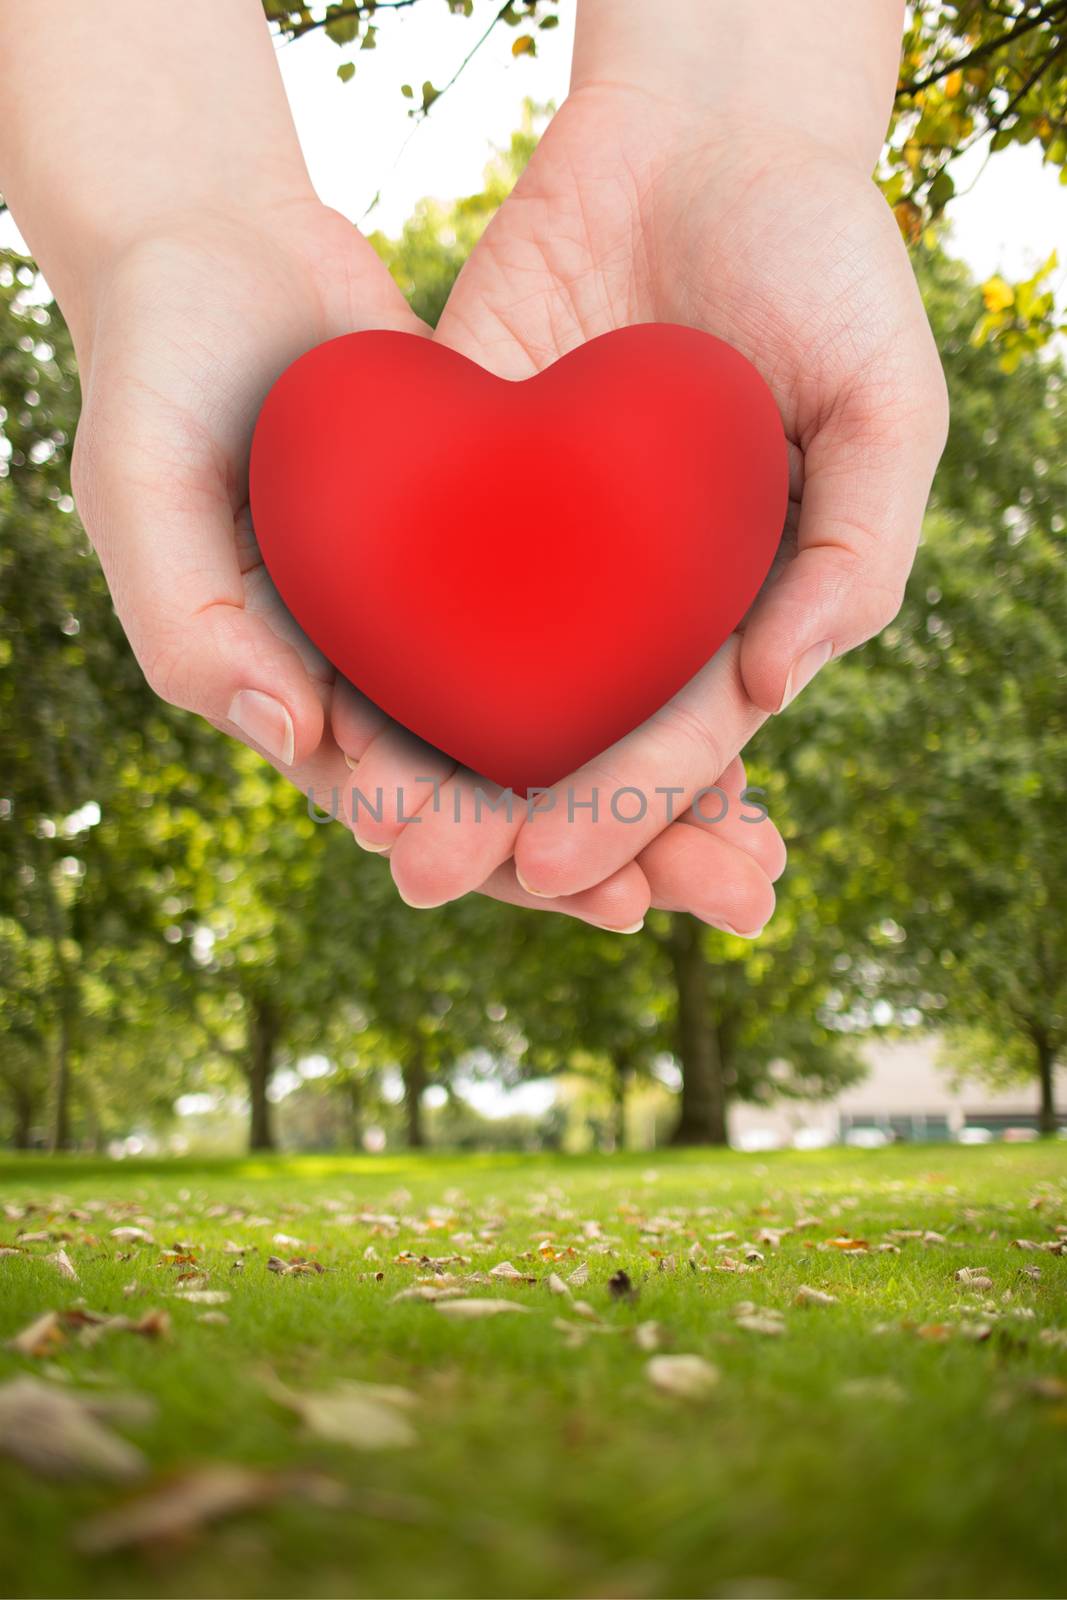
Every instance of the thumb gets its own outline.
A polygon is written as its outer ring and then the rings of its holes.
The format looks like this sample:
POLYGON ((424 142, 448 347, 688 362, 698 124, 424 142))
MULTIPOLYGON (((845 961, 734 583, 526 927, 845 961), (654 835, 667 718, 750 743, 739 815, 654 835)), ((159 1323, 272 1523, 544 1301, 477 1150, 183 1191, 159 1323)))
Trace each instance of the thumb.
POLYGON ((947 411, 943 380, 935 360, 936 372, 903 404, 845 403, 806 447, 796 554, 764 590, 745 623, 739 668, 749 697, 764 711, 781 712, 832 656, 842 654, 875 635, 897 614, 914 557, 933 474, 945 442, 947 411))
POLYGON ((257 601, 257 591, 270 589, 246 520, 241 538, 223 468, 202 466, 212 459, 209 447, 187 452, 172 447, 162 459, 138 447, 98 450, 90 443, 75 452, 72 477, 79 512, 104 569, 118 615, 150 687, 166 701, 202 715, 286 767, 302 761, 318 747, 323 733, 323 705, 300 652, 300 635, 283 607, 257 601))

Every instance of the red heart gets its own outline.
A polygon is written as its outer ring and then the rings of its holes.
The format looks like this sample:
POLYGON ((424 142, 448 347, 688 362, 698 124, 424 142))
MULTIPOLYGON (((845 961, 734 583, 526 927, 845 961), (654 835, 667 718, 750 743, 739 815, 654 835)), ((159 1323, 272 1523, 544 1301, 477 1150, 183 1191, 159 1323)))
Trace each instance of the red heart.
POLYGON ((653 714, 708 661, 745 614, 768 571, 781 535, 787 503, 787 461, 782 425, 770 391, 750 363, 730 346, 696 329, 643 323, 594 338, 527 381, 507 382, 428 337, 372 330, 330 340, 296 360, 271 389, 256 426, 249 469, 252 518, 262 555, 282 598, 307 635, 346 677, 393 718, 481 775, 521 793, 562 779, 653 714))

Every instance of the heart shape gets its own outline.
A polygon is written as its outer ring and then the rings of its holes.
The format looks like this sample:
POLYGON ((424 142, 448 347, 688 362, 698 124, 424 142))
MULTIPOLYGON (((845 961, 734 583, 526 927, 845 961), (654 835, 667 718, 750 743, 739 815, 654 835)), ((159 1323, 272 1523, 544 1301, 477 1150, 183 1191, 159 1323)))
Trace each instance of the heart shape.
POLYGON ((259 415, 250 455, 250 505, 261 553, 277 589, 300 626, 337 669, 386 713, 478 774, 519 793, 558 782, 656 712, 707 662, 741 620, 767 574, 781 538, 789 491, 785 437, 773 396, 753 366, 728 344, 688 327, 652 322, 594 337, 527 381, 505 381, 430 338, 390 331, 363 331, 327 341, 296 360, 274 384, 259 415))

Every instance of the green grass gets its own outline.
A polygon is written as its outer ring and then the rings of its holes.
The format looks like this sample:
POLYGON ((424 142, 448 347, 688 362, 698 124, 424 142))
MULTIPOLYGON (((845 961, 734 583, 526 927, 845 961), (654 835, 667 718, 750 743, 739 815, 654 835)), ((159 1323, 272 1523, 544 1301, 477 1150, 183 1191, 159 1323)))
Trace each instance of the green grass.
POLYGON ((1038 1334, 1067 1327, 1067 1256, 1018 1250, 1014 1239, 1052 1240, 1067 1221, 1067 1148, 935 1148, 744 1157, 730 1154, 581 1159, 439 1157, 257 1159, 215 1164, 0 1162, 0 1202, 46 1209, 0 1221, 0 1244, 43 1228, 58 1238, 0 1259, 0 1340, 81 1295, 92 1310, 137 1313, 153 1305, 170 1310, 174 1333, 164 1344, 117 1332, 86 1349, 73 1339, 44 1362, 0 1351, 0 1383, 25 1372, 154 1397, 156 1420, 119 1429, 150 1458, 151 1477, 214 1461, 322 1471, 344 1489, 334 1506, 288 1496, 276 1505, 218 1521, 181 1545, 88 1558, 74 1550, 78 1524, 133 1492, 104 1482, 54 1483, 0 1457, 0 1593, 15 1596, 1063 1596, 1067 1579, 1067 1401, 1047 1379, 1067 1379, 1067 1348, 1038 1334), (422 1272, 395 1260, 401 1251, 470 1257, 469 1273, 509 1260, 543 1279, 551 1269, 536 1253, 546 1238, 563 1256, 561 1275, 588 1261, 589 1284, 579 1292, 613 1330, 572 1349, 553 1323, 563 1304, 538 1285, 490 1284, 470 1292, 522 1300, 537 1314, 454 1323, 429 1304, 392 1300, 422 1272), (270 1372, 297 1391, 352 1378, 407 1386, 418 1395, 416 1447, 369 1453, 314 1439, 266 1390, 270 1372), (676 1351, 702 1354, 721 1371, 717 1389, 699 1405, 657 1392, 631 1329, 654 1318, 676 1351), (743 1274, 689 1267, 689 1247, 731 1230, 741 1244, 807 1213, 820 1221, 763 1248, 763 1267, 743 1274), (190 1241, 213 1286, 230 1291, 227 1326, 206 1325, 172 1293, 178 1269, 156 1263, 175 1241, 190 1241), (327 1272, 280 1278, 265 1268, 276 1231, 303 1239, 327 1272), (743 1299, 784 1312, 787 1332, 779 1339, 739 1329, 730 1309, 743 1299), (109 1229, 148 1217, 156 1246, 118 1246, 109 1229), (66 1283, 42 1257, 63 1238, 81 1281, 66 1283), (899 1254, 877 1250, 892 1229, 942 1233, 944 1242, 901 1241, 899 1254), (975 1297, 953 1279, 960 1266, 985 1269, 995 1288, 975 1297), (803 1310, 792 1303, 802 1282, 835 1294, 836 1305, 803 1310), (606 1280, 621 1266, 640 1289, 636 1305, 610 1296, 606 1280), (350 1218, 364 1209, 400 1217, 395 1236, 350 1218), (867 1254, 816 1247, 844 1233, 870 1242, 867 1254), (847 1386, 855 1379, 891 1380, 888 1393, 860 1398, 847 1386), (241 1274, 221 1247, 226 1239, 251 1247, 241 1274), (599 1221, 612 1254, 591 1250, 589 1221, 599 1221), (967 1321, 992 1327, 981 1343, 957 1331, 967 1321), (941 1340, 916 1331, 940 1322, 953 1331, 941 1340), (675 1270, 659 1271, 656 1250, 674 1255, 675 1270), (132 1279, 147 1287, 138 1299, 121 1293, 132 1279))

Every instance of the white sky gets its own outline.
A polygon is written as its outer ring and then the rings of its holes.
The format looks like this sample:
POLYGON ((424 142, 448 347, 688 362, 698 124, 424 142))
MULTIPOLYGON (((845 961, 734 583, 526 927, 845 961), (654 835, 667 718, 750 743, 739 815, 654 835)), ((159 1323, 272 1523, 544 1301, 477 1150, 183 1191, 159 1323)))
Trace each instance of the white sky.
MULTIPOLYGON (((451 15, 441 1, 381 15, 376 51, 341 51, 320 32, 278 47, 278 58, 313 181, 322 199, 358 223, 378 191, 382 199, 364 223, 395 235, 419 198, 429 193, 445 200, 478 190, 492 144, 505 145, 520 120, 523 97, 560 102, 567 93, 574 16, 574 0, 560 0, 560 27, 538 34, 538 58, 513 58, 510 50, 519 30, 497 27, 459 80, 421 125, 409 118, 399 84, 410 81, 417 93, 425 78, 441 88, 471 49, 497 7, 497 0, 476 0, 472 19, 451 15), (346 85, 336 78, 337 65, 354 58, 357 76, 346 85)), ((1013 278, 1024 276, 1057 247, 1062 265, 1055 279, 1061 291, 1067 288, 1067 191, 1053 170, 1042 167, 1036 145, 999 152, 980 176, 981 152, 963 157, 956 171, 958 189, 974 186, 952 203, 953 247, 983 279, 998 270, 1013 278)), ((9 216, 0 217, 0 243, 24 249, 9 216)))

